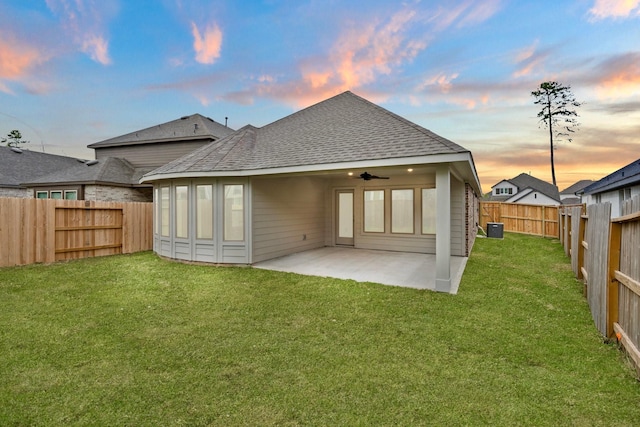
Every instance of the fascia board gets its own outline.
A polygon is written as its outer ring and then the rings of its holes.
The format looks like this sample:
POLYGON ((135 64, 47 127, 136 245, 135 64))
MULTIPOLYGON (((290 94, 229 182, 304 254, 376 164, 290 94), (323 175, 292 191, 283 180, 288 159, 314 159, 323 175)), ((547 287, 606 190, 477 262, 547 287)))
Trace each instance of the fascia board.
POLYGON ((475 170, 469 152, 464 153, 444 154, 414 157, 382 159, 339 163, 294 166, 275 168, 249 170, 193 172, 183 172, 164 174, 154 174, 143 177, 139 182, 142 183, 168 179, 189 178, 216 177, 226 177, 230 176, 243 177, 266 175, 273 175, 294 173, 317 172, 342 170, 366 168, 418 165, 463 162, 468 162, 472 170, 475 178, 475 170))

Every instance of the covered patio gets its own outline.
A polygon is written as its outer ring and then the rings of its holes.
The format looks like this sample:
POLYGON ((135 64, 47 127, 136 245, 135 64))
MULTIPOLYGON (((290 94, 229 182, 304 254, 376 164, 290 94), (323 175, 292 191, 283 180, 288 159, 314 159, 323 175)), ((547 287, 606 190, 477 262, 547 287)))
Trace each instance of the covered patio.
MULTIPOLYGON (((345 247, 323 247, 293 254, 253 264, 254 268, 296 273, 300 274, 354 280, 360 282, 372 282, 387 285, 429 290, 436 290, 436 254, 425 254, 349 248, 345 247)), ((449 293, 456 294, 468 257, 451 256, 450 262, 451 276, 451 286, 449 293)))

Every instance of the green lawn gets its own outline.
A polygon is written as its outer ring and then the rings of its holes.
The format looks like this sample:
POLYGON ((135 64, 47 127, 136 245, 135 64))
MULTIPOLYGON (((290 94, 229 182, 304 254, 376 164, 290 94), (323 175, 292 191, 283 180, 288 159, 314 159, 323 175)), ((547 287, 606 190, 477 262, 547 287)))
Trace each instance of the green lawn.
POLYGON ((574 279, 558 241, 507 233, 504 240, 478 238, 457 295, 243 268, 195 266, 165 261, 150 253, 92 259, 50 265, 0 269, 0 426, 40 425, 224 425, 319 425, 405 426, 424 425, 582 425, 625 426, 640 425, 640 386, 630 365, 614 344, 604 344, 592 323, 580 282, 574 279))

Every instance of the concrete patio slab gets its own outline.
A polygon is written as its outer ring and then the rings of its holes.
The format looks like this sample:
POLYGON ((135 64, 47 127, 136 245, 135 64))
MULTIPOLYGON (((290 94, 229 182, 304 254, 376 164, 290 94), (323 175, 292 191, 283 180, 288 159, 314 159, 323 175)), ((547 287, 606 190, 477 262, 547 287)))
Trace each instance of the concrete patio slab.
MULTIPOLYGON (((422 289, 435 290, 436 255, 359 249, 340 247, 324 247, 257 263, 252 266, 257 268, 317 276, 344 279, 351 279, 360 282, 370 282, 388 285, 422 289)), ((456 294, 468 258, 451 256, 451 293, 456 294)))

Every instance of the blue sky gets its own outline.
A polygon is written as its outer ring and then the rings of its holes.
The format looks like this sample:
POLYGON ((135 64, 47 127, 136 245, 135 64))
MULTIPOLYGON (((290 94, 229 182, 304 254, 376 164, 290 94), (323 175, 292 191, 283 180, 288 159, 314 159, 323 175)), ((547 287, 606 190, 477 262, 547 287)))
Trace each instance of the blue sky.
POLYGON ((640 157, 640 0, 509 1, 505 0, 391 1, 230 1, 178 0, 136 1, 110 0, 2 0, 0 10, 0 136, 19 128, 31 149, 86 158, 94 156, 86 145, 198 112, 237 129, 249 123, 259 127, 348 89, 471 150, 485 192, 500 180, 525 172, 550 182, 548 133, 537 125, 537 109, 530 94, 543 81, 554 80, 571 86, 577 99, 585 103, 579 110, 581 125, 572 142, 561 143, 556 151, 556 172, 560 189, 580 179, 598 179, 640 157))

